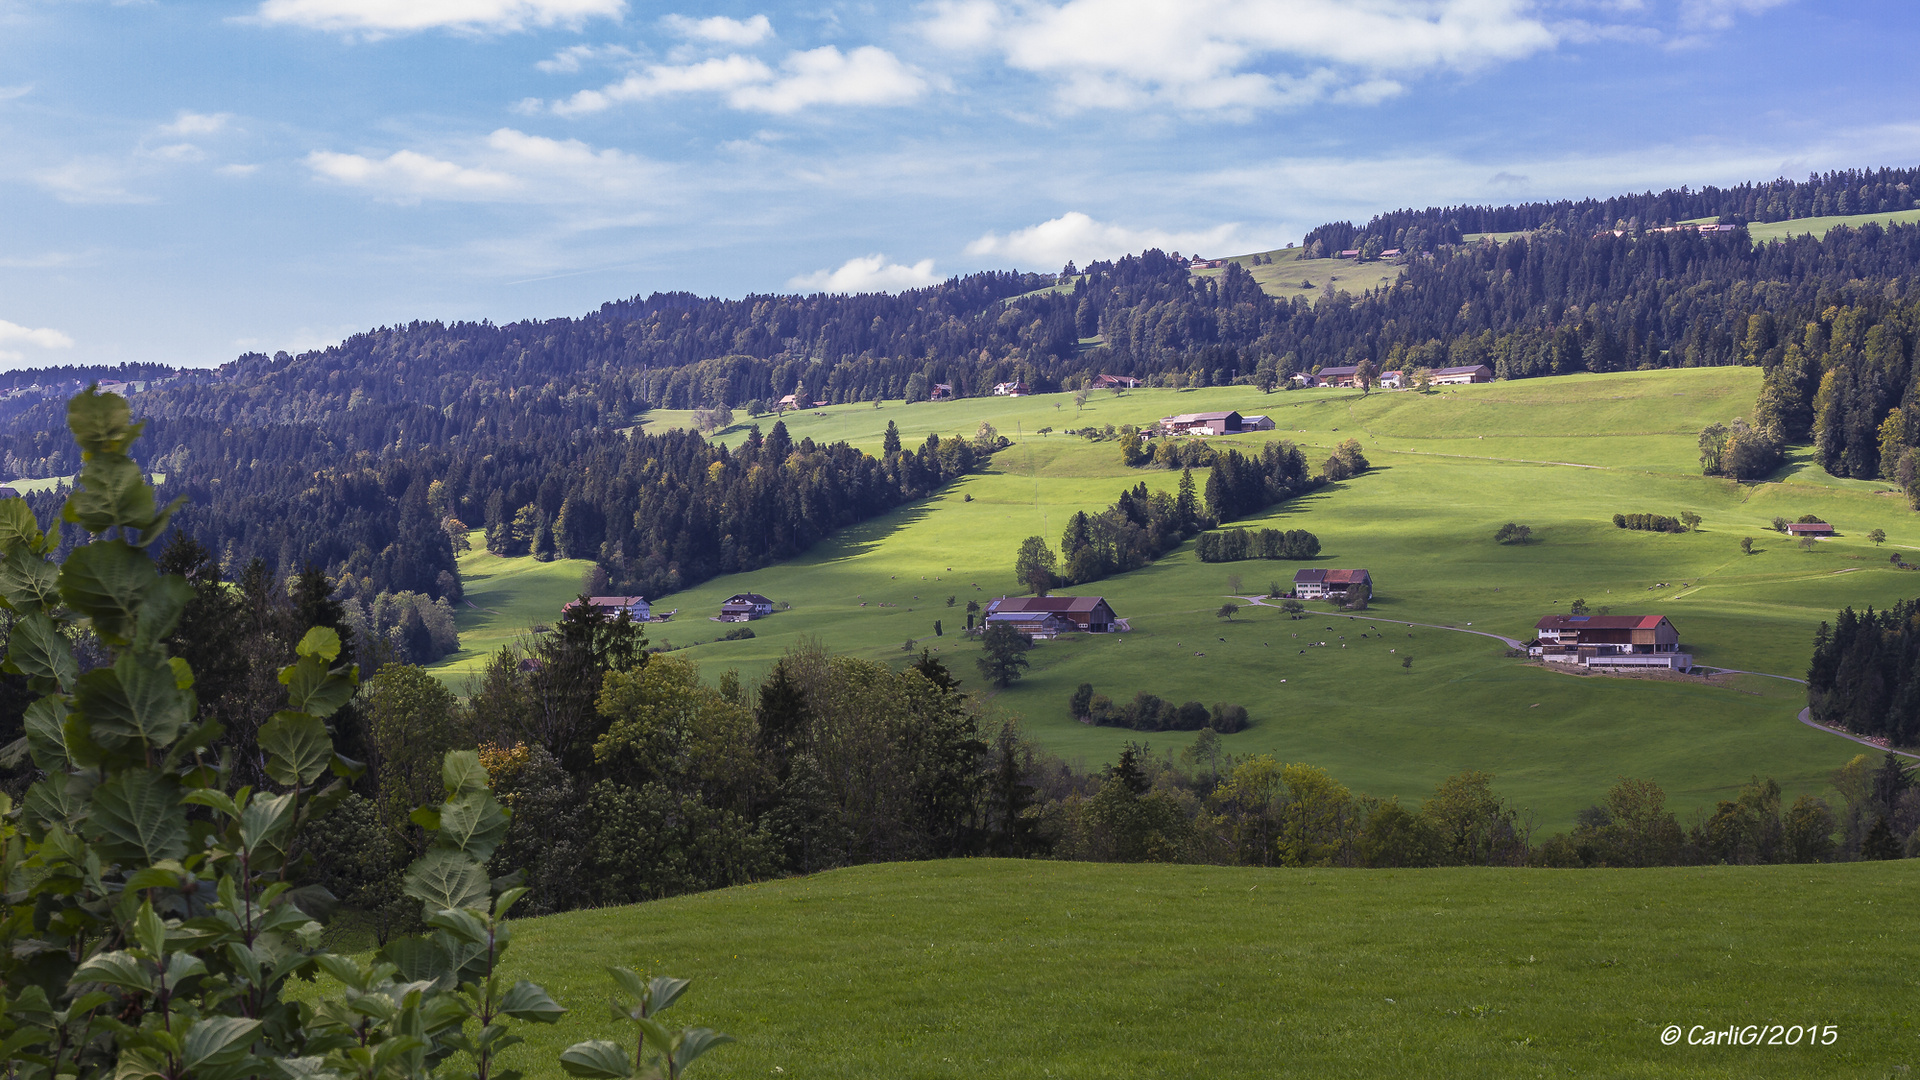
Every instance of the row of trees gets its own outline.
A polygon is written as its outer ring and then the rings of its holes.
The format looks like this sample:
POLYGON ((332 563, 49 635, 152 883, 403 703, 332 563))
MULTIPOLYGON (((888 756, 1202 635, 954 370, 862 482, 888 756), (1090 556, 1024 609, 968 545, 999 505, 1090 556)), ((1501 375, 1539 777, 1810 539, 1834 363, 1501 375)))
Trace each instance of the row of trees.
POLYGON ((1081 722, 1101 726, 1117 726, 1139 731, 1199 731, 1205 729, 1218 734, 1234 734, 1252 725, 1245 706, 1223 702, 1217 703, 1210 709, 1196 700, 1177 704, 1145 691, 1138 691, 1131 701, 1116 705, 1108 696, 1097 692, 1090 683, 1081 683, 1071 695, 1069 703, 1070 715, 1081 722))
POLYGON ((1226 562, 1257 558, 1264 559, 1304 560, 1313 558, 1320 550, 1320 542, 1314 534, 1303 530, 1262 529, 1254 532, 1244 529, 1229 529, 1202 533, 1195 541, 1196 556, 1203 562, 1226 562))
POLYGON ((1685 511, 1678 517, 1648 513, 1614 514, 1612 520, 1617 528, 1640 531, 1649 531, 1669 533, 1683 533, 1698 527, 1701 519, 1691 511, 1685 511))
POLYGON ((1884 610, 1856 612, 1850 607, 1838 613, 1832 624, 1823 622, 1816 633, 1808 675, 1808 699, 1812 717, 1820 723, 1868 736, 1885 737, 1895 746, 1910 746, 1920 740, 1920 602, 1902 601, 1884 610))

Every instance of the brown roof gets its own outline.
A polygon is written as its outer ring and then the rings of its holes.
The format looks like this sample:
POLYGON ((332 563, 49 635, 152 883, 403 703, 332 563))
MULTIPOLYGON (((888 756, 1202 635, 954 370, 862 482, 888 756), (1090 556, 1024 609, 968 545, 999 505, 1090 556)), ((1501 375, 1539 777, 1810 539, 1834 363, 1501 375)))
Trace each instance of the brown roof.
POLYGON ((1349 585, 1364 581, 1370 581, 1370 573, 1365 569, 1304 569, 1296 572, 1295 582, 1319 582, 1329 585, 1349 585))
POLYGON ((1051 596, 1047 597, 1024 597, 1004 598, 990 603, 991 610, 997 614, 1028 612, 1092 612, 1096 606, 1104 603, 1104 598, 1096 596, 1086 597, 1051 596))
POLYGON ((1635 629, 1653 629, 1666 620, 1664 616, 1655 615, 1637 616, 1606 616, 1551 615, 1540 618, 1535 629, 1599 629, 1612 630, 1635 629))

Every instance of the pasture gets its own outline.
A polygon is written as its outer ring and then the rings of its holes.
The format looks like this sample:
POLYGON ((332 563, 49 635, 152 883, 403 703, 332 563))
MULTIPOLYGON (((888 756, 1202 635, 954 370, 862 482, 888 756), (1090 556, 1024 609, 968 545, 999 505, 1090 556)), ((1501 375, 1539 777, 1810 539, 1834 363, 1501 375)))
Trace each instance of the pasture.
MULTIPOLYGON (((1066 395, 836 406, 787 416, 794 438, 845 439, 876 452, 889 420, 911 447, 930 433, 971 435, 983 420, 1016 440, 988 468, 929 499, 840 533, 798 559, 659 598, 680 617, 648 629, 654 643, 688 647, 710 680, 731 667, 751 681, 801 639, 895 664, 928 647, 996 712, 1020 717, 1027 733, 1068 760, 1097 769, 1131 739, 1176 752, 1192 735, 1087 727, 1068 717, 1067 696, 1083 681, 1119 702, 1142 690, 1172 699, 1245 704, 1255 725, 1224 740, 1232 754, 1268 753, 1321 766, 1358 792, 1416 800, 1450 774, 1480 768, 1545 831, 1562 829, 1621 775, 1658 780, 1684 818, 1758 775, 1779 779, 1788 796, 1825 790, 1825 777, 1864 748, 1799 724, 1800 687, 1768 678, 1662 681, 1576 676, 1527 665, 1487 638, 1378 623, 1382 618, 1474 628, 1525 640, 1538 616, 1566 611, 1575 598, 1619 614, 1667 614, 1701 664, 1793 676, 1803 674, 1814 629, 1844 604, 1881 606, 1920 589, 1887 555, 1920 548, 1920 524, 1889 484, 1829 478, 1802 455, 1772 482, 1744 486, 1698 475, 1696 439, 1700 427, 1749 412, 1759 383, 1755 368, 1575 376, 1453 388, 1427 395, 1324 390, 1261 393, 1247 387, 1095 394, 1080 408, 1066 395), (973 665, 980 649, 962 635, 966 603, 1018 592, 1011 560, 1021 539, 1037 533, 1055 545, 1071 513, 1104 509, 1125 484, 1172 491, 1179 473, 1122 467, 1116 442, 1063 434, 1062 428, 1147 423, 1167 413, 1229 408, 1272 415, 1280 430, 1220 438, 1221 447, 1291 438, 1318 461, 1349 436, 1360 440, 1375 470, 1234 525, 1309 529, 1324 545, 1316 566, 1370 568, 1378 584, 1372 622, 1333 618, 1323 605, 1302 621, 1249 605, 1229 622, 1214 613, 1233 594, 1264 592, 1305 564, 1277 561, 1199 564, 1189 544, 1151 567, 1067 591, 1106 596, 1134 630, 1039 644, 1028 677, 1003 692, 983 687, 973 665), (752 590, 793 606, 753 625, 754 640, 717 642, 723 627, 706 619, 729 593, 752 590), (1842 535, 1807 552, 1768 528, 1771 517, 1806 513, 1834 522, 1842 535), (1671 536, 1616 530, 1614 512, 1681 513, 1701 514, 1701 531, 1671 536), (1506 520, 1532 525, 1532 543, 1501 546, 1492 536, 1506 520), (1890 536, 1884 550, 1864 539, 1877 526, 1890 536), (1757 538, 1754 555, 1740 553, 1742 536, 1757 538)), ((524 607, 549 622, 580 576, 555 565, 550 596, 524 607)), ((486 625, 499 637, 512 621, 501 615, 486 625)), ((501 593, 521 589, 501 566, 501 593)), ((745 420, 716 438, 744 439, 745 420)))
POLYGON ((695 980, 664 1020, 719 1029, 740 1039, 700 1060, 696 1077, 962 1078, 1517 1077, 1901 1077, 1918 1056, 1909 999, 1917 960, 1907 899, 1920 880, 1915 862, 1599 871, 1486 870, 1344 871, 958 860, 868 866, 622 908, 583 911, 517 923, 508 976, 540 981, 570 1012, 557 1026, 518 1025, 529 1040, 506 1063, 539 1080, 558 1077, 557 1052, 577 1039, 621 1037, 606 1017, 607 963, 695 980), (1687 1046, 1685 1031, 1749 1025, 1834 1025, 1830 1045, 1687 1046), (1679 1044, 1662 1045, 1664 1027, 1682 1025, 1679 1044))

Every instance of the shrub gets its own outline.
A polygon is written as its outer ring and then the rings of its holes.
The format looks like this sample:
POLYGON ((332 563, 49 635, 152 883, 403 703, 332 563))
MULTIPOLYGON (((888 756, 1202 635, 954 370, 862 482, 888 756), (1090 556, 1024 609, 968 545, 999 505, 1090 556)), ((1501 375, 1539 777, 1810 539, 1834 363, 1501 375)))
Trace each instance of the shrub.
POLYGON ((1500 527, 1496 534, 1496 542, 1501 544, 1518 543, 1525 543, 1529 541, 1531 530, 1530 526, 1509 522, 1500 527))
POLYGON ((1229 703, 1216 703, 1211 710, 1195 700, 1177 705, 1145 690, 1138 692, 1131 702, 1118 706, 1105 696, 1094 692, 1091 684, 1081 684, 1069 700, 1076 719, 1089 720, 1096 725, 1126 728, 1139 731, 1198 731, 1209 728, 1220 733, 1227 734, 1245 730, 1251 722, 1244 707, 1229 703))
POLYGON ((729 641, 751 639, 756 637, 756 633, 752 628, 745 626, 740 626, 726 632, 718 640, 729 641))

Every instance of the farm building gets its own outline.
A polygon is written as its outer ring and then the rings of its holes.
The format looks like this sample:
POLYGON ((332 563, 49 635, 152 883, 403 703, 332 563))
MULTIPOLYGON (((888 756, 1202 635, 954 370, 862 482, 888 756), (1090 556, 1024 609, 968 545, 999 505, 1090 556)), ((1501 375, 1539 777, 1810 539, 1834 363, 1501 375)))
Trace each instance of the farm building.
POLYGON ((1346 598, 1355 586, 1364 585, 1370 594, 1372 586, 1369 570, 1363 569, 1304 569, 1296 572, 1294 580, 1294 596, 1300 599, 1346 598))
MULTIPOLYGON (((646 621, 651 617, 650 604, 644 597, 634 596, 591 596, 587 602, 591 607, 610 617, 615 617, 624 611, 634 622, 646 621)), ((562 610, 570 610, 579 604, 577 600, 566 604, 562 610)))
POLYGON ((951 400, 955 396, 952 384, 938 383, 933 385, 929 395, 929 400, 934 401, 951 400))
POLYGON ((764 617, 772 612, 773 602, 768 598, 756 593, 740 593, 730 597, 723 603, 719 617, 720 621, 729 622, 744 622, 764 617))
POLYGON ((1788 535, 1795 536, 1830 537, 1836 534, 1834 528, 1831 524, 1821 522, 1813 523, 1792 523, 1787 526, 1788 535))
POLYGON ((1538 620, 1535 639, 1528 644, 1529 655, 1547 662, 1575 664, 1592 668, 1689 670, 1692 666, 1692 656, 1680 650, 1678 631, 1665 616, 1628 616, 1549 615, 1538 620))
POLYGON ((1378 382, 1379 386, 1386 389, 1401 389, 1405 384, 1405 376, 1403 371, 1397 370, 1390 370, 1381 373, 1378 382))
POLYGON ((1001 623, 1010 624, 1018 632, 1031 639, 1048 640, 1079 629, 1072 621, 1059 613, 1034 611, 1008 611, 988 615, 983 623, 983 627, 1001 623))
POLYGON ((1229 434, 1243 430, 1241 415, 1236 411, 1182 414, 1163 418, 1158 422, 1161 429, 1170 434, 1229 434))
POLYGON ((1028 386, 1024 382, 1015 381, 998 383, 993 386, 993 395, 1014 397, 1023 396, 1030 392, 1028 386))
POLYGON ((1485 365, 1469 365, 1442 368, 1434 370, 1431 381, 1435 385, 1453 385, 1491 382, 1494 377, 1493 371, 1485 365))
POLYGON ((1297 372, 1290 377, 1293 382, 1303 388, 1310 388, 1320 386, 1321 382, 1314 374, 1306 372, 1297 372))
POLYGON ((1249 415, 1241 417, 1241 431, 1258 431, 1273 430, 1275 425, 1271 418, 1263 415, 1249 415))
POLYGON ((1357 366, 1349 365, 1324 367, 1318 372, 1317 376, 1321 384, 1339 387, 1355 387, 1358 370, 1357 366))
POLYGON ((1097 389, 1129 389, 1138 388, 1144 385, 1144 380, 1131 376, 1102 374, 1093 379, 1092 386, 1097 389))
POLYGON ((780 398, 776 404, 776 411, 783 411, 793 409, 804 409, 810 407, 812 402, 798 399, 795 394, 787 394, 780 398))
POLYGON ((990 623, 996 616, 1031 615, 1033 621, 1038 621, 1042 615, 1058 615, 1072 623, 1074 629, 1096 633, 1112 632, 1120 621, 1103 597, 1050 596, 1003 598, 987 602, 986 618, 990 623))

